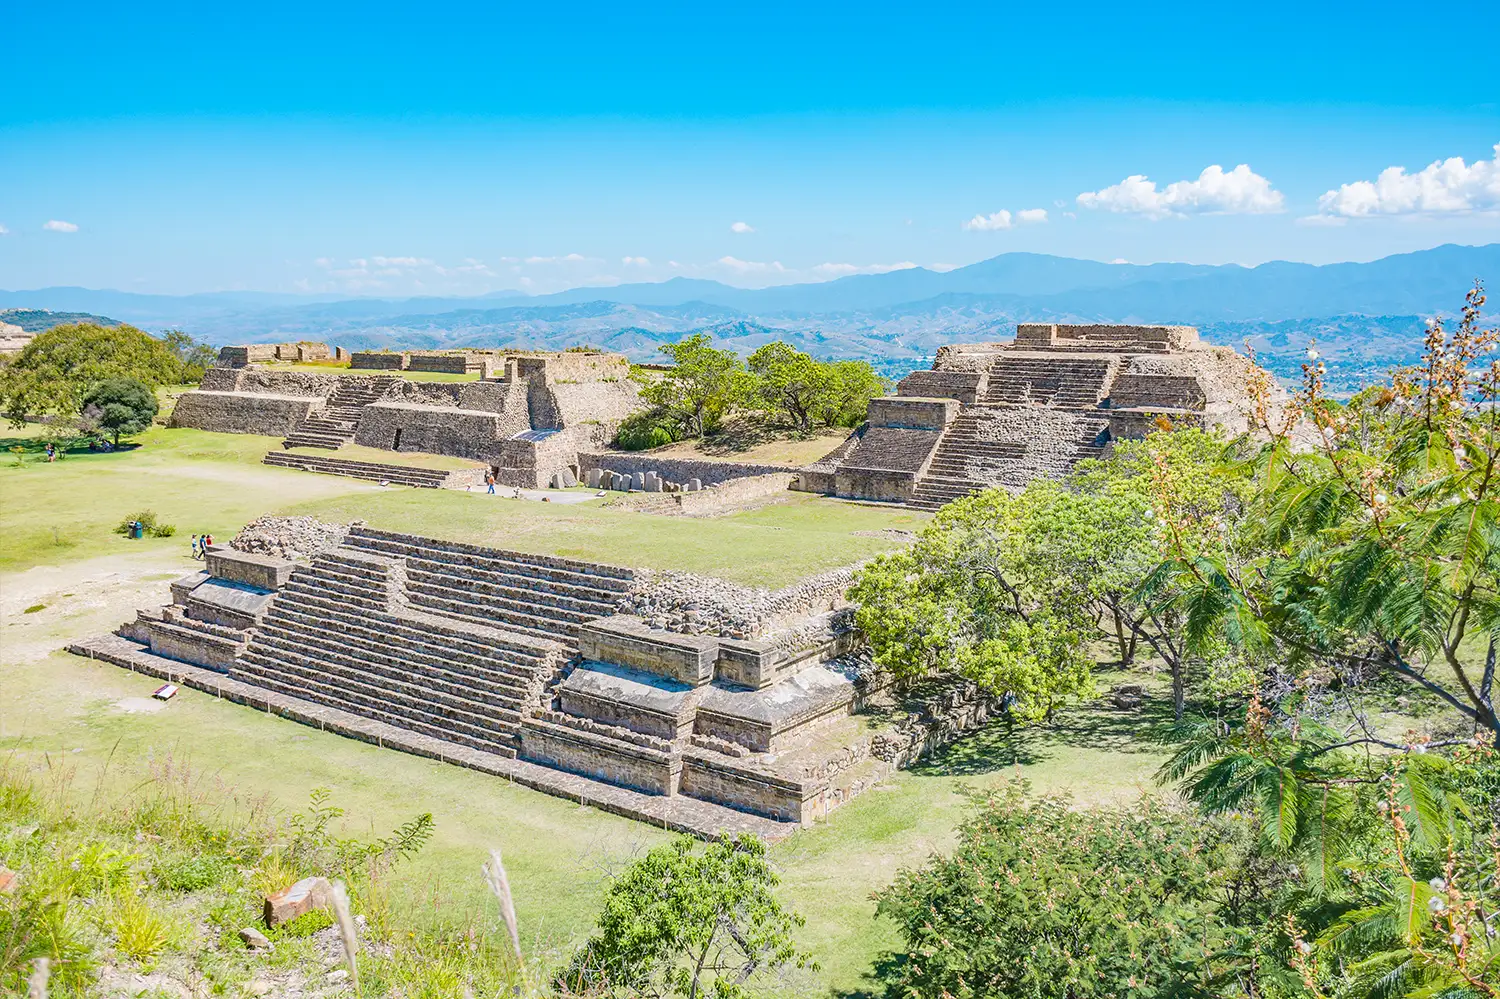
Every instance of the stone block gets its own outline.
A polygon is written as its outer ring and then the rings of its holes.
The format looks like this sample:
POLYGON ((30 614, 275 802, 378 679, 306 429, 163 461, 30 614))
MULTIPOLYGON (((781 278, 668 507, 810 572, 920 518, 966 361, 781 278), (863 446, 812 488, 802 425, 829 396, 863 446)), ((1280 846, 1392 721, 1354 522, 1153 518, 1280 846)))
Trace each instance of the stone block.
POLYGON ((571 488, 579 485, 578 480, 570 468, 559 473, 562 480, 562 486, 565 488, 571 488))
POLYGON ((225 547, 216 546, 209 550, 206 556, 207 571, 211 576, 267 590, 278 590, 285 584, 296 566, 291 560, 241 552, 225 547))
POLYGON ((644 487, 646 492, 651 492, 658 493, 662 491, 662 481, 659 475, 654 472, 647 472, 645 475, 644 487))
POLYGON ((586 474, 586 483, 589 488, 598 489, 601 483, 601 470, 597 468, 591 468, 586 474))
POLYGON ((330 908, 332 901, 332 888, 329 881, 322 877, 311 877, 302 880, 289 887, 266 897, 264 907, 264 921, 269 928, 273 928, 314 910, 330 908))
POLYGON ((719 643, 716 638, 686 635, 650 629, 637 618, 627 615, 617 615, 584 623, 579 628, 577 640, 580 653, 586 660, 616 664, 671 679, 693 686, 701 686, 712 681, 715 664, 719 657, 719 643))
POLYGON ((636 471, 631 477, 631 489, 638 491, 644 491, 646 487, 646 473, 642 471, 636 471))
POLYGON ((690 479, 687 484, 687 491, 691 492, 695 492, 699 491, 703 488, 701 480, 695 477, 690 479))
POLYGON ((563 488, 563 479, 561 473, 553 473, 548 482, 548 487, 554 489, 559 489, 563 488))

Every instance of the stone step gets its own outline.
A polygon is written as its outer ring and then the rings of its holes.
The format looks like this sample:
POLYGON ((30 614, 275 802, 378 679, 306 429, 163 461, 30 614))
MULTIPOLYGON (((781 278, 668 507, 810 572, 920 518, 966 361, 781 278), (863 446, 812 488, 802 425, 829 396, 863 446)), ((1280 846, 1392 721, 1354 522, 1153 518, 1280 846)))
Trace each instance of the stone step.
POLYGON ((417 698, 428 696, 451 703, 453 698, 487 704, 497 711, 514 712, 519 721, 519 706, 530 700, 530 689, 524 686, 504 686, 486 683, 459 674, 445 673, 431 667, 419 668, 392 664, 396 660, 377 661, 366 652, 356 657, 336 648, 310 645, 299 637, 280 633, 279 629, 260 629, 251 647, 261 650, 274 650, 275 655, 299 657, 331 674, 379 686, 390 686, 417 698), (423 694, 423 688, 431 688, 437 693, 423 694))
POLYGON ((384 612, 389 611, 389 603, 384 597, 366 596, 351 593, 346 590, 336 589, 332 586, 320 586, 316 583, 307 583, 293 578, 278 593, 289 595, 304 595, 310 597, 322 597, 326 599, 332 596, 345 604, 371 611, 384 612))
POLYGON ((498 682, 529 684, 546 669, 540 657, 527 658, 501 648, 497 653, 479 653, 443 643, 441 636, 431 634, 419 636, 399 633, 393 628, 360 628, 319 609, 283 606, 269 613, 258 630, 275 628, 298 633, 311 640, 325 640, 330 633, 337 634, 341 642, 376 655, 391 655, 437 668, 469 673, 498 682))
POLYGON ((500 605, 519 608, 537 606, 555 609, 563 614, 563 619, 581 621, 614 614, 617 601, 584 598, 552 592, 548 589, 499 584, 485 580, 462 577, 448 573, 435 573, 420 569, 413 568, 408 571, 408 588, 461 599, 466 594, 480 594, 500 605))
POLYGON ((468 622, 458 622, 446 617, 429 619, 424 613, 403 609, 399 616, 393 613, 352 608, 329 597, 303 594, 295 596, 295 602, 276 600, 268 611, 268 616, 301 604, 309 605, 297 612, 337 620, 343 628, 369 628, 378 624, 378 631, 407 642, 430 643, 439 653, 449 650, 476 656, 481 660, 499 650, 524 662, 539 662, 561 649, 554 638, 539 642, 535 637, 468 622))
POLYGON ((276 668, 286 680, 297 679, 309 684, 321 684, 333 694, 375 710, 398 709, 423 715, 432 721, 456 721, 476 732, 487 731, 510 735, 519 724, 521 713, 510 706, 489 705, 471 698, 455 697, 408 682, 391 681, 371 675, 362 676, 355 670, 341 667, 322 658, 317 659, 256 643, 242 654, 241 661, 249 665, 276 668))
POLYGON ((456 546, 450 547, 440 542, 417 544, 372 533, 364 528, 356 528, 346 537, 345 546, 399 557, 454 566, 464 571, 475 569, 506 573, 625 594, 633 584, 630 571, 614 567, 491 549, 475 548, 469 553, 456 546))
POLYGON ((594 576, 573 577, 578 581, 570 581, 553 577, 542 579, 530 573, 532 567, 520 563, 492 562, 488 568, 473 566, 457 566, 453 563, 409 556, 407 563, 409 573, 423 573, 435 576, 443 575, 518 590, 537 591, 541 586, 545 593, 611 608, 606 613, 611 613, 628 588, 617 587, 612 582, 598 585, 594 576))
POLYGON ((504 623, 505 627, 523 634, 556 642, 573 643, 578 627, 527 614, 484 607, 461 601, 449 600, 413 591, 409 596, 412 605, 431 613, 454 618, 461 621, 474 621, 484 623, 498 620, 504 623))
POLYGON ((293 641, 303 644, 314 643, 314 647, 328 646, 331 653, 342 647, 341 655, 349 655, 362 661, 391 668, 449 677, 448 682, 467 683, 487 689, 498 695, 520 698, 536 685, 543 671, 538 668, 527 670, 516 668, 507 670, 487 665, 477 665, 455 658, 445 658, 418 651, 404 644, 390 643, 381 646, 367 639, 340 632, 335 642, 329 643, 329 631, 289 618, 264 622, 256 631, 257 640, 267 635, 280 641, 293 641))
POLYGON ((512 758, 516 755, 514 736, 480 730, 480 734, 471 734, 468 726, 457 723, 432 724, 418 716, 376 709, 346 700, 328 692, 324 686, 311 687, 299 681, 283 679, 273 665, 257 663, 246 669, 236 669, 232 676, 245 682, 296 698, 324 704, 409 731, 512 758))
POLYGON ((245 647, 245 638, 242 634, 228 637, 195 626, 203 622, 183 623, 164 618, 152 619, 149 627, 153 632, 160 631, 186 641, 200 642, 217 648, 228 658, 234 658, 245 647))

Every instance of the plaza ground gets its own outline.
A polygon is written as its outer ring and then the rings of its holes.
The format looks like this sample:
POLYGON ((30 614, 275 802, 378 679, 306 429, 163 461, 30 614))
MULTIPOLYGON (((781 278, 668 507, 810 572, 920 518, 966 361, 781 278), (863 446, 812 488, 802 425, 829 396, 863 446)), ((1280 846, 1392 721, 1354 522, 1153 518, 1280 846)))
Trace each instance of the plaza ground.
MULTIPOLYGON (((73 770, 72 787, 85 794, 100 782, 125 791, 170 766, 189 770, 207 793, 245 800, 265 796, 289 811, 302 807, 313 787, 331 788, 348 834, 382 834, 420 811, 434 812, 437 836, 414 865, 400 870, 395 893, 407 919, 441 921, 493 907, 477 871, 491 846, 504 850, 527 947, 538 960, 560 959, 590 927, 608 873, 667 837, 661 831, 475 773, 331 735, 187 689, 165 706, 148 697, 157 681, 55 651, 70 639, 110 631, 139 608, 166 602, 168 581, 197 567, 187 556, 188 535, 206 530, 226 542, 246 520, 268 512, 312 514, 329 520, 361 518, 378 527, 630 565, 688 569, 770 587, 890 549, 928 520, 925 514, 803 495, 746 513, 707 520, 650 516, 594 502, 565 506, 438 490, 411 490, 262 466, 258 460, 276 439, 159 429, 142 436, 139 450, 71 456, 50 466, 35 459, 35 440, 19 436, 4 444, 28 452, 0 468, 0 753, 39 767, 73 770), (130 542, 110 529, 146 507, 177 527, 177 537, 130 542)), ((1149 791, 1161 755, 1150 735, 1162 719, 1160 697, 1144 713, 1120 712, 1101 702, 1068 711, 1057 725, 1008 735, 1001 725, 977 734, 772 848, 788 901, 808 919, 798 938, 822 967, 787 983, 789 990, 817 994, 860 991, 874 959, 897 942, 889 925, 875 918, 872 896, 899 871, 948 846, 965 807, 964 793, 1021 774, 1042 790, 1068 790, 1084 803, 1120 800, 1149 791)))

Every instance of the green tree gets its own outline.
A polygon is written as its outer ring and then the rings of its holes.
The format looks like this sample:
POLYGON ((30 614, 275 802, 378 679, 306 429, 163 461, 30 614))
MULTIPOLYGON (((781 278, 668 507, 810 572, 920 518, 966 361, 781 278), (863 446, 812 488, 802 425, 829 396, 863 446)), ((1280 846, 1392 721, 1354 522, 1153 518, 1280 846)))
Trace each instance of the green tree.
POLYGON ((764 843, 744 833, 739 838, 716 841, 698 851, 687 836, 653 850, 614 879, 608 889, 596 932, 577 954, 559 984, 571 991, 596 995, 716 997, 730 999, 748 995, 746 987, 757 974, 790 964, 803 967, 811 958, 795 948, 791 934, 804 920, 783 907, 773 892, 779 881, 766 860, 764 843))
POLYGON ((1033 527, 1046 525, 1035 500, 1041 489, 1016 497, 1002 490, 991 490, 944 505, 909 548, 877 557, 859 572, 849 595, 858 605, 857 620, 870 643, 875 662, 906 680, 930 674, 959 675, 997 694, 1012 694, 1015 709, 1023 718, 1045 717, 1066 698, 1092 690, 1092 665, 1082 641, 1095 627, 1077 587, 1060 586, 1051 568, 1031 558, 1033 527))
POLYGON ((855 427, 865 420, 870 400, 890 391, 890 384, 866 361, 843 360, 823 363, 824 388, 812 401, 812 416, 825 426, 855 427))
POLYGON ((797 429, 805 432, 811 429, 815 407, 835 389, 829 368, 784 342, 776 341, 758 349, 748 357, 748 370, 754 378, 754 400, 757 407, 773 415, 784 419, 797 429))
POLYGON ((114 445, 118 446, 121 437, 134 435, 148 429, 159 408, 154 392, 144 383, 132 378, 110 378, 95 384, 83 398, 80 410, 84 426, 93 431, 112 436, 114 445))
POLYGON ((181 330, 168 330, 163 335, 163 340, 182 364, 182 371, 178 380, 182 383, 197 383, 201 380, 205 371, 216 362, 217 353, 209 344, 195 341, 191 335, 181 330))
POLYGON ((80 412, 85 394, 97 383, 112 378, 133 378, 151 388, 181 382, 182 363, 165 342, 130 326, 106 327, 86 323, 59 326, 36 336, 0 373, 0 393, 6 417, 16 426, 23 425, 27 417, 53 415, 71 416, 80 412))
MULTIPOLYGON (((1370 671, 1411 684, 1440 699, 1496 741, 1500 732, 1493 694, 1500 629, 1500 368, 1495 362, 1500 330, 1480 328, 1483 291, 1475 287, 1452 334, 1436 319, 1428 329, 1422 365, 1394 372, 1390 384, 1365 392, 1346 406, 1328 398, 1323 388, 1324 364, 1313 355, 1304 367, 1304 381, 1285 418, 1272 422, 1263 394, 1257 412, 1268 441, 1251 464, 1254 475, 1245 524, 1253 545, 1249 558, 1227 560, 1188 531, 1179 532, 1164 563, 1153 573, 1152 587, 1174 589, 1192 643, 1226 641, 1290 668, 1324 668, 1345 679, 1370 671)), ((1167 523, 1185 525, 1193 516, 1164 491, 1158 499, 1167 523)))
POLYGON ((745 398, 749 388, 748 377, 742 361, 734 352, 713 348, 710 335, 697 333, 673 344, 665 344, 659 350, 673 360, 673 367, 659 376, 655 373, 637 372, 642 398, 685 429, 685 436, 696 437, 717 430, 730 409, 745 398))
POLYGON ((915 999, 975 999, 999 995, 1019 999, 1089 999, 1115 996, 1208 997, 1255 995, 1254 958, 1260 946, 1256 929, 1270 917, 1276 875, 1254 864, 1235 820, 1207 822, 1150 799, 1126 807, 1078 809, 1065 797, 1032 797, 1025 781, 1015 780, 975 798, 951 856, 936 855, 919 869, 901 871, 893 885, 878 895, 877 913, 896 922, 904 950, 890 972, 890 994, 915 999))

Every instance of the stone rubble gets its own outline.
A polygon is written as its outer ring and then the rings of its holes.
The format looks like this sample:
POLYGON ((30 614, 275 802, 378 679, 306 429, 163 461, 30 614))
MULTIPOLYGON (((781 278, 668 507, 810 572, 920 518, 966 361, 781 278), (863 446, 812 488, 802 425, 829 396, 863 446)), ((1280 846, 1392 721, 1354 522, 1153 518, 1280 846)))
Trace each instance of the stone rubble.
POLYGON ((364 521, 356 521, 347 525, 329 524, 307 516, 285 517, 267 515, 249 522, 230 543, 230 547, 241 552, 303 561, 307 561, 342 544, 351 527, 362 525, 364 521))

